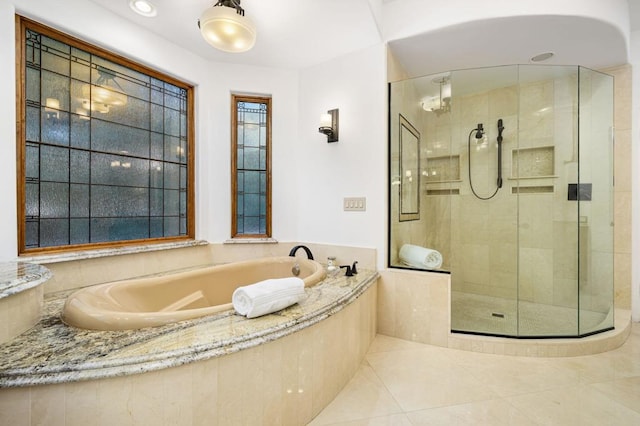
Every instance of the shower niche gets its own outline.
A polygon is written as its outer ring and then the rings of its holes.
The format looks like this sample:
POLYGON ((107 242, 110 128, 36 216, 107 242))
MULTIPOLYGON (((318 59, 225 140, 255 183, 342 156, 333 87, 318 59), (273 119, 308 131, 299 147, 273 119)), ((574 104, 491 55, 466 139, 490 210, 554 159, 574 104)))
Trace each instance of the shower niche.
POLYGON ((613 76, 576 66, 514 65, 449 72, 393 82, 389 86, 389 267, 451 274, 451 329, 456 332, 527 338, 584 336, 613 328, 613 76), (401 160, 406 154, 401 143, 403 123, 409 123, 420 139, 411 147, 418 151, 410 186, 401 160), (411 194, 412 215, 402 214, 401 200, 411 194))

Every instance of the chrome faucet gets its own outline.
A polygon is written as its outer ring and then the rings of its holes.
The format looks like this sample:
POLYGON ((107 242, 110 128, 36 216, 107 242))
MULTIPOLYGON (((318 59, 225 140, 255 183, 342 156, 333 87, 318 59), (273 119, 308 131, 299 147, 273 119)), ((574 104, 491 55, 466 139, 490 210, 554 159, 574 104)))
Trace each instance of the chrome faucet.
POLYGON ((309 248, 303 245, 298 245, 294 247, 293 247, 289 253, 289 256, 294 257, 298 249, 302 248, 305 251, 308 258, 308 259, 313 260, 314 260, 314 258, 309 248))

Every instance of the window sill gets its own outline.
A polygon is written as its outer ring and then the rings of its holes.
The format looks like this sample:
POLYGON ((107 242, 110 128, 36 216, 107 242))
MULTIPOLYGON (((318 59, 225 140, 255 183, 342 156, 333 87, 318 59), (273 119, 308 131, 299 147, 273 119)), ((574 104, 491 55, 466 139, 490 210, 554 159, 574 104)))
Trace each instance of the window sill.
POLYGON ((230 239, 226 240, 223 244, 276 244, 279 242, 272 238, 234 238, 236 239, 230 239))
POLYGON ((47 264, 71 261, 98 258, 139 253, 174 249, 206 245, 210 244, 205 240, 189 240, 166 243, 131 246, 90 250, 43 255, 27 256, 19 256, 16 261, 40 264, 47 264))

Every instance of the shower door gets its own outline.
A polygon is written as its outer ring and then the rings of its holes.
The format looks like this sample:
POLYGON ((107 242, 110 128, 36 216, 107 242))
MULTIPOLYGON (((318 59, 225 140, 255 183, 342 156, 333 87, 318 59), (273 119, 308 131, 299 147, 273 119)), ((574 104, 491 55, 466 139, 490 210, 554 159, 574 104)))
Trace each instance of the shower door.
POLYGON ((518 336, 532 337, 541 336, 574 336, 578 334, 577 319, 578 287, 578 245, 579 241, 578 202, 567 197, 570 186, 578 183, 579 158, 578 121, 578 67, 550 66, 519 66, 519 107, 518 122, 520 133, 518 150, 512 153, 518 181, 519 202, 518 251, 519 266, 518 277, 518 336))
POLYGON ((449 72, 390 83, 390 155, 389 266, 451 273, 451 330, 458 332, 520 337, 564 337, 585 335, 613 328, 613 77, 576 66, 515 65, 449 72), (429 264, 425 256, 436 252, 442 262, 429 264))
POLYGON ((614 270, 613 247, 614 229, 613 134, 614 118, 613 114, 614 86, 613 78, 609 75, 579 67, 579 92, 580 96, 579 111, 579 178, 580 188, 578 188, 579 270, 578 329, 580 335, 588 335, 596 332, 614 328, 614 270))
POLYGON ((518 148, 518 68, 514 66, 458 71, 452 72, 452 127, 455 135, 452 149, 459 157, 461 175, 458 183, 459 195, 452 197, 452 288, 452 329, 456 331, 500 335, 515 335, 518 329, 518 195, 510 190, 518 184, 512 178, 511 152, 518 148))

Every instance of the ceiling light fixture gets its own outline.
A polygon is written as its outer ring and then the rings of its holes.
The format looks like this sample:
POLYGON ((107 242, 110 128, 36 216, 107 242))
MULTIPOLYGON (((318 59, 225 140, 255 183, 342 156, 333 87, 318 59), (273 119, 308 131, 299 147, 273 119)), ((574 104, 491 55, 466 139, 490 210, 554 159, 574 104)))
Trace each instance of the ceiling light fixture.
POLYGON ((425 111, 434 112, 439 116, 440 114, 448 112, 451 110, 451 85, 449 76, 438 77, 432 80, 432 83, 439 85, 439 95, 434 97, 426 98, 421 101, 422 106, 425 111))
POLYGON ((209 44, 218 49, 227 52, 236 53, 248 51, 254 46, 256 38, 256 31, 255 26, 251 20, 244 16, 244 9, 240 6, 241 0, 219 0, 214 6, 204 11, 198 21, 198 25, 201 31, 202 36, 209 44))
POLYGON ((153 17, 157 15, 157 10, 154 4, 147 0, 130 0, 129 3, 130 8, 135 12, 143 16, 148 17, 153 17))

